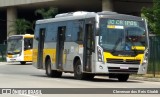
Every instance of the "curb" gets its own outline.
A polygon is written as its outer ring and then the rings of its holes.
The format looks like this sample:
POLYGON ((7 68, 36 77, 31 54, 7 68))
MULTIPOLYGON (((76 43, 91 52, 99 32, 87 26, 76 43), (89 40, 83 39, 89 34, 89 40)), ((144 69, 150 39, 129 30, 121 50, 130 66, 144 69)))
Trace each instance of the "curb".
POLYGON ((0 65, 4 65, 8 62, 0 62, 0 65))
POLYGON ((142 77, 138 77, 130 76, 129 80, 130 79, 135 80, 148 81, 156 82, 160 82, 160 78, 152 78, 142 77))

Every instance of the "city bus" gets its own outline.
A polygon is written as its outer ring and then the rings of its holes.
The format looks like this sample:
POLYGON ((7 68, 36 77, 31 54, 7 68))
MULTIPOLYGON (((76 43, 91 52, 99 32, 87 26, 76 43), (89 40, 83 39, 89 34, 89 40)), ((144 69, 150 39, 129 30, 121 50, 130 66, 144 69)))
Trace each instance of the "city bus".
POLYGON ((26 62, 32 62, 32 55, 33 41, 34 35, 29 34, 25 34, 23 35, 13 35, 8 37, 7 42, 7 57, 6 55, 7 62, 19 62, 23 65, 24 64, 26 64, 26 62))
POLYGON ((35 32, 35 36, 33 44, 33 65, 38 69, 45 69, 47 76, 52 77, 61 77, 63 72, 66 73, 74 73, 74 77, 79 80, 86 79, 92 79, 98 75, 105 75, 110 77, 108 78, 115 78, 121 81, 127 81, 131 73, 132 74, 145 74, 147 70, 148 60, 149 40, 148 36, 148 32, 146 20, 140 17, 130 15, 120 14, 115 12, 111 12, 105 11, 96 13, 94 12, 89 12, 79 11, 75 12, 60 14, 56 15, 55 18, 38 20, 36 22, 35 32))

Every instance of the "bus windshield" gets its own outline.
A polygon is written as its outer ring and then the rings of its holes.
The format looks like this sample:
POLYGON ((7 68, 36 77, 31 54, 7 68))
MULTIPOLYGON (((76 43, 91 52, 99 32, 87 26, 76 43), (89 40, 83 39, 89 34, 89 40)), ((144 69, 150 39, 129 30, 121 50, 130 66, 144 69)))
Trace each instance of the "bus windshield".
POLYGON ((10 37, 7 42, 7 53, 10 54, 20 54, 22 50, 22 41, 23 37, 21 36, 13 36, 15 37, 10 37))
POLYGON ((134 21, 124 20, 110 19, 106 19, 102 18, 100 21, 100 39, 99 43, 101 47, 105 50, 112 51, 133 51, 138 50, 143 51, 145 50, 146 42, 145 23, 141 21, 134 21))

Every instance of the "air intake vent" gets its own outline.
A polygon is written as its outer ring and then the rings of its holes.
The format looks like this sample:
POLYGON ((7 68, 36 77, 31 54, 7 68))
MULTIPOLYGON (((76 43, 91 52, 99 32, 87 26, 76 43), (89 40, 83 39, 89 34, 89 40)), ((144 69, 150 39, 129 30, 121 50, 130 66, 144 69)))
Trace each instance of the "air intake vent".
POLYGON ((107 11, 101 11, 103 12, 98 12, 99 15, 108 15, 115 14, 119 14, 117 12, 107 11))
POLYGON ((133 60, 129 59, 125 60, 121 59, 113 59, 107 58, 107 63, 120 64, 132 64, 139 65, 140 64, 140 60, 133 60))
POLYGON ((55 16, 55 18, 62 17, 73 16, 86 15, 88 13, 93 13, 91 12, 82 11, 78 11, 76 12, 72 12, 59 14, 55 16))
POLYGON ((138 68, 134 68, 124 69, 120 69, 120 67, 108 67, 109 72, 112 73, 137 73, 138 72, 138 68))

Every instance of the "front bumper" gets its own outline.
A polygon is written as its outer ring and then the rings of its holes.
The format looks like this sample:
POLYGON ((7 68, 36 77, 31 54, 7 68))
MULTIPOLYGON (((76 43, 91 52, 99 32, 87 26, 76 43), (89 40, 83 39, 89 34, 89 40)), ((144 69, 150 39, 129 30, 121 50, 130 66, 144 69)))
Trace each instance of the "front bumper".
POLYGON ((96 62, 95 67, 95 69, 93 69, 93 72, 99 74, 108 74, 112 73, 117 74, 115 73, 119 74, 117 73, 130 74, 146 74, 147 70, 147 65, 149 64, 142 64, 144 65, 140 64, 118 64, 108 63, 96 62))

